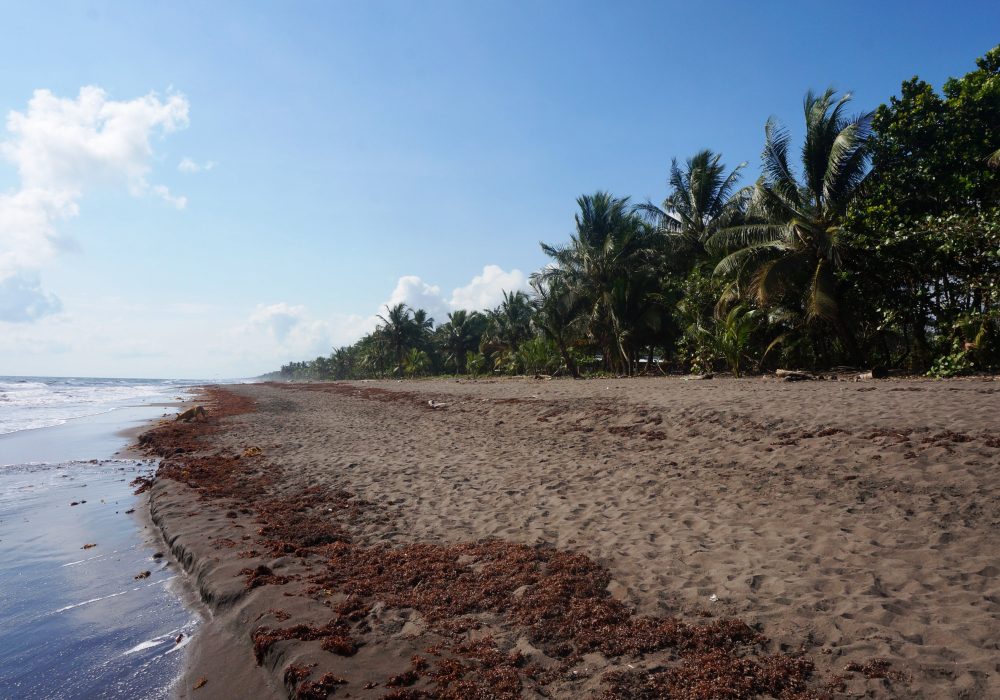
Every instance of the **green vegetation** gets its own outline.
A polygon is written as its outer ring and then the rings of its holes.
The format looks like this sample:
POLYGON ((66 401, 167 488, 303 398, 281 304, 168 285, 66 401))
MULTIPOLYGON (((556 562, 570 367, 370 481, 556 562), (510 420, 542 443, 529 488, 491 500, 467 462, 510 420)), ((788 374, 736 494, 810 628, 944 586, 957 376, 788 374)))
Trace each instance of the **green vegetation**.
POLYGON ((736 375, 780 366, 819 369, 836 365, 885 366, 937 376, 1000 371, 1000 45, 977 61, 977 70, 947 82, 940 93, 916 77, 903 83, 899 94, 872 112, 849 115, 850 95, 807 93, 804 102, 805 136, 796 158, 791 134, 774 118, 766 123, 759 178, 754 185, 739 187, 744 163, 728 171, 720 155, 707 149, 670 168, 668 193, 660 206, 602 192, 579 197, 574 231, 567 243, 541 245, 552 262, 531 277, 531 292, 508 291, 497 309, 455 311, 437 327, 424 311, 400 305, 387 309, 377 329, 354 344, 308 362, 292 362, 272 375, 284 378, 335 379, 453 374, 542 374, 698 372, 727 368, 736 375))

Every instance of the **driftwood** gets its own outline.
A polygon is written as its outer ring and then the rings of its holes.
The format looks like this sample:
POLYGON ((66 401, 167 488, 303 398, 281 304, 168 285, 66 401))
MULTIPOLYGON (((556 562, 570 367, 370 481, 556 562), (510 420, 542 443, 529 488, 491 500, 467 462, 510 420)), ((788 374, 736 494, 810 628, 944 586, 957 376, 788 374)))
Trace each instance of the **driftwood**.
POLYGON ((883 379, 888 376, 888 372, 883 367, 876 367, 867 372, 859 374, 855 377, 855 381, 869 380, 874 379, 883 379))
POLYGON ((692 375, 685 377, 685 380, 709 380, 714 378, 714 373, 706 373, 704 374, 692 375))
POLYGON ((804 381, 817 379, 814 375, 806 372, 791 370, 777 369, 775 372, 775 376, 784 380, 785 381, 804 381))

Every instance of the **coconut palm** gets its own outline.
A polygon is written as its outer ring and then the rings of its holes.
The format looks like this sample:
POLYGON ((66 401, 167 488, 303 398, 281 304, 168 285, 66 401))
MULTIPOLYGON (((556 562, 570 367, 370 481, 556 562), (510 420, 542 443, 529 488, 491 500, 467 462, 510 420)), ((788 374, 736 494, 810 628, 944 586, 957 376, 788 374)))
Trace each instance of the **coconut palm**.
POLYGON ((437 334, 439 345, 444 352, 445 363, 455 366, 456 373, 464 373, 466 369, 466 359, 469 352, 475 352, 478 348, 487 323, 487 318, 477 311, 469 312, 465 310, 458 310, 448 314, 448 321, 437 328, 437 334))
POLYGON ((744 209, 750 188, 737 189, 741 171, 748 164, 744 161, 727 174, 725 165, 721 163, 721 156, 706 148, 687 159, 683 170, 676 159, 672 159, 669 181, 671 192, 660 207, 648 202, 636 208, 651 222, 654 227, 671 241, 675 250, 683 256, 689 269, 697 260, 705 258, 705 243, 719 230, 734 224, 744 209))
POLYGON ((658 241, 663 239, 630 207, 628 198, 616 198, 606 192, 598 192, 593 195, 582 196, 577 200, 580 211, 575 215, 576 231, 566 246, 556 247, 541 243, 543 251, 554 259, 555 265, 542 271, 542 278, 560 278, 578 299, 585 300, 588 333, 601 349, 608 367, 627 372, 631 371, 636 330, 648 319, 650 308, 650 294, 657 280, 655 265, 658 241))
POLYGON ((353 372, 355 361, 355 346, 345 346, 334 349, 330 358, 332 365, 332 371, 334 378, 340 380, 350 378, 353 372))
POLYGON ((857 358, 856 344, 841 314, 835 273, 841 266, 842 229, 847 210, 868 176, 869 162, 866 143, 871 131, 871 112, 849 118, 845 113, 850 93, 836 100, 836 93, 830 88, 821 95, 808 92, 804 101, 806 129, 802 155, 802 179, 800 183, 789 162, 790 133, 773 118, 766 123, 762 160, 763 172, 753 189, 744 223, 717 231, 708 241, 708 249, 728 253, 715 268, 715 274, 736 278, 761 307, 797 299, 808 319, 821 319, 834 325, 849 356, 857 358))
POLYGON ((482 339, 482 345, 491 351, 502 350, 516 353, 521 343, 532 337, 531 324, 533 310, 527 295, 523 291, 503 292, 503 300, 495 309, 487 312, 487 327, 482 339))
POLYGON ((572 338, 578 335, 580 323, 582 319, 582 308, 581 299, 571 290, 563 279, 558 277, 546 277, 539 273, 533 273, 531 280, 531 285, 534 292, 533 304, 535 309, 534 323, 555 344, 567 369, 575 379, 580 377, 579 369, 569 349, 572 338))
MULTIPOLYGON (((401 371, 405 354, 410 348, 415 346, 420 338, 422 327, 415 322, 412 310, 403 302, 390 307, 386 306, 387 312, 386 316, 379 315, 377 316, 383 323, 377 330, 395 363, 395 369, 397 373, 401 371)), ((426 313, 421 321, 426 321, 426 313)))

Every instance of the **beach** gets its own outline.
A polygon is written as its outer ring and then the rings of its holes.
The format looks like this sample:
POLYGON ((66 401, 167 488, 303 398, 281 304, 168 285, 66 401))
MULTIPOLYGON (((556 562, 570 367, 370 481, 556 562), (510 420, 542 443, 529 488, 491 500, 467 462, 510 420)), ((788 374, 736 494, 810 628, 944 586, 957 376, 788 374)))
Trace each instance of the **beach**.
POLYGON ((211 612, 177 692, 182 697, 326 697, 866 697, 975 698, 1000 696, 1000 552, 995 546, 1000 519, 1000 436, 995 421, 1000 384, 982 379, 785 382, 762 377, 685 382, 681 378, 557 380, 531 378, 247 385, 207 389, 208 422, 162 424, 139 439, 144 449, 164 459, 147 492, 151 518, 211 612))

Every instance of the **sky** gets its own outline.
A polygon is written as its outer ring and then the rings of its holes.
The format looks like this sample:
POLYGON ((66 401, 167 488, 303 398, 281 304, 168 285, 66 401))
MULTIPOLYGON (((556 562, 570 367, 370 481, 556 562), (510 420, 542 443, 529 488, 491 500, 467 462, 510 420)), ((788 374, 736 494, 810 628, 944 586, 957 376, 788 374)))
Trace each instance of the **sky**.
POLYGON ((856 112, 877 108, 915 74, 935 85, 975 69, 975 59, 1000 42, 1000 2, 685 2, 382 2, 6 3, 0 60, 0 375, 230 378, 256 376, 291 360, 311 359, 370 332, 386 304, 401 302, 427 309, 439 323, 455 308, 490 308, 547 262, 538 245, 569 240, 577 196, 603 189, 639 202, 664 200, 670 163, 708 147, 720 152, 730 168, 746 160, 746 185, 755 180, 766 119, 775 115, 800 137, 804 93, 829 87, 853 93, 856 112))

